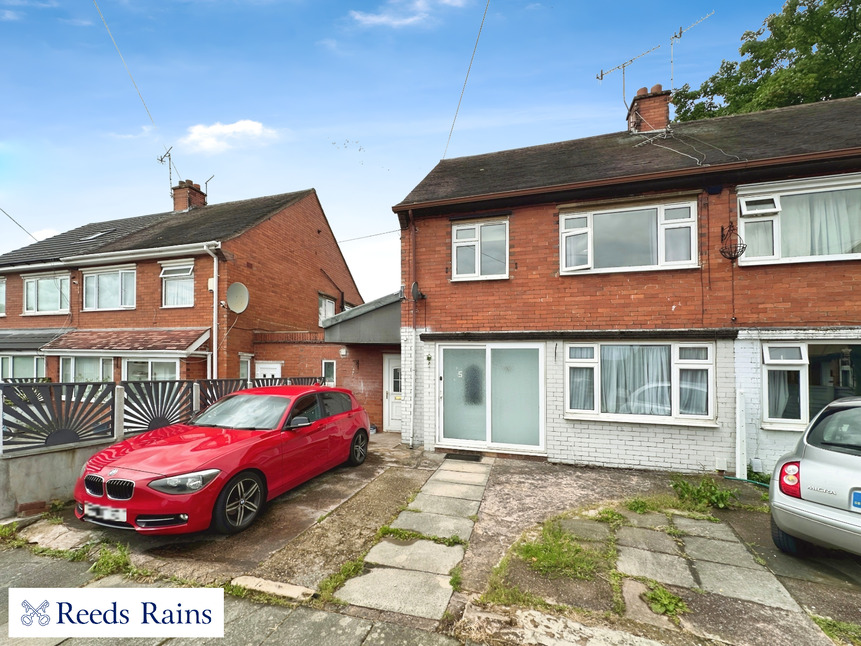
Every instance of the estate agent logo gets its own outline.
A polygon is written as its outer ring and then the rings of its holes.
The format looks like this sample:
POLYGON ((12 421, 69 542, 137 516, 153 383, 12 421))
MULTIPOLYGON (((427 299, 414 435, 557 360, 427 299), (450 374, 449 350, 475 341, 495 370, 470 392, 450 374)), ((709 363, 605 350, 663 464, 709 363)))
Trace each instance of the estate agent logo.
POLYGON ((30 626, 34 623, 34 619, 36 617, 40 626, 47 626, 50 622, 50 616, 45 611, 49 605, 48 600, 43 601, 37 608, 32 605, 26 600, 22 600, 22 606, 27 611, 21 618, 22 625, 30 626))

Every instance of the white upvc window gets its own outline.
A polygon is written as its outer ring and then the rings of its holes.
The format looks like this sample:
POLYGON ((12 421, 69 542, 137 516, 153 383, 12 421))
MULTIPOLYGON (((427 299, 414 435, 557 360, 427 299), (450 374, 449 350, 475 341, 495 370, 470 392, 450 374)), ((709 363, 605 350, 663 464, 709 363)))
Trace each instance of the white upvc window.
POLYGON ((24 314, 64 314, 69 312, 69 292, 70 278, 68 273, 55 273, 23 277, 24 287, 24 314))
POLYGON ((335 300, 325 295, 319 294, 318 297, 318 325, 321 325, 324 320, 335 315, 335 300))
POLYGON ((0 378, 5 379, 41 379, 45 377, 45 359, 43 356, 28 354, 12 355, 0 356, 0 378))
POLYGON ((560 270, 562 274, 572 274, 584 271, 601 272, 697 267, 697 209, 696 202, 679 202, 670 204, 645 205, 622 209, 570 213, 562 212, 559 216, 560 238, 559 242, 560 270))
POLYGON ((803 427, 808 421, 809 394, 808 385, 808 367, 809 363, 806 343, 768 343, 763 345, 763 421, 769 423, 796 424, 803 427))
POLYGON ((452 280, 507 279, 509 270, 508 253, 508 220, 485 221, 453 224, 452 229, 452 280))
POLYGON ((162 306, 166 308, 177 307, 192 307, 194 303, 194 260, 183 260, 181 261, 166 261, 161 263, 162 268, 160 275, 162 282, 162 306))
POLYGON ((332 360, 322 360, 322 373, 325 386, 336 386, 336 361, 332 360))
POLYGON ((179 361, 176 359, 166 359, 130 358, 123 361, 123 373, 126 381, 148 381, 177 380, 179 372, 179 361))
POLYGON ((656 422, 671 419, 685 419, 710 420, 714 418, 714 345, 709 343, 644 343, 565 344, 565 411, 567 415, 604 416, 615 419, 622 417, 656 422))
POLYGON ((6 316, 6 278, 0 278, 0 316, 6 316))
POLYGON ((621 209, 583 212, 560 212, 560 270, 562 274, 572 274, 584 271, 607 272, 696 267, 698 261, 696 244, 697 218, 696 203, 692 201, 667 204, 645 205, 621 209))
POLYGON ((861 174, 848 174, 842 176, 738 186, 739 222, 739 234, 746 245, 746 250, 739 260, 740 265, 861 259, 861 174))
POLYGON ((239 353, 239 379, 246 382, 250 380, 252 375, 251 370, 251 365, 252 355, 245 353, 239 353))
POLYGON ((113 359, 109 357, 87 356, 71 356, 67 357, 60 357, 60 381, 64 383, 95 382, 108 382, 113 381, 113 359))
POLYGON ((82 271, 84 288, 83 299, 83 310, 102 310, 131 309, 135 308, 136 276, 135 266, 126 266, 95 270, 86 270, 82 271))

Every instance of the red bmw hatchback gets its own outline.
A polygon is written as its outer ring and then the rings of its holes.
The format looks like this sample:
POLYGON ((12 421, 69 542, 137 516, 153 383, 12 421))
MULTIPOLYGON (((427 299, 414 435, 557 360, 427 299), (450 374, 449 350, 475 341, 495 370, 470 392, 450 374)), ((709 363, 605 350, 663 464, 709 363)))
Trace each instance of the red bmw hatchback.
POLYGON ((369 418, 349 390, 315 386, 278 386, 243 390, 226 396, 186 424, 172 425, 137 435, 96 453, 84 466, 75 487, 76 516, 84 521, 151 534, 168 534, 201 531, 211 527, 222 533, 236 533, 250 526, 267 501, 339 464, 361 465, 367 455, 369 418))

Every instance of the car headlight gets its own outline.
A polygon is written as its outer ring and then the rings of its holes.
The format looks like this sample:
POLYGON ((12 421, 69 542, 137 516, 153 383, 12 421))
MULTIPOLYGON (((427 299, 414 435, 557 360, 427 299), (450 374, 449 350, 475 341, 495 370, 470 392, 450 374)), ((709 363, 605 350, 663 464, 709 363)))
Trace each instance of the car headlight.
POLYGON ((163 493, 176 495, 192 493, 200 490, 217 477, 221 470, 216 469, 212 469, 195 472, 158 479, 150 482, 148 486, 163 493))

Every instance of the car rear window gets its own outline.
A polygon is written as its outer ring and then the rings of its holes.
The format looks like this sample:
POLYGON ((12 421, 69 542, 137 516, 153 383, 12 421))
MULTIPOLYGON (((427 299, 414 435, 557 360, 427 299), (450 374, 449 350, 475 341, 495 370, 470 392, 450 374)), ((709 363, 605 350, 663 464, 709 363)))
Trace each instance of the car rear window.
POLYGON ((861 407, 852 407, 842 408, 836 407, 831 409, 826 409, 822 416, 818 418, 808 434, 807 440, 809 444, 823 449, 855 454, 861 454, 861 407))
POLYGON ((352 410, 352 403, 349 396, 343 393, 335 392, 325 392, 323 395, 323 400, 327 416, 337 415, 338 414, 352 410))

